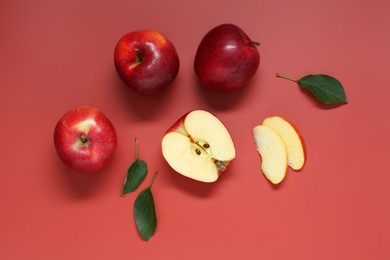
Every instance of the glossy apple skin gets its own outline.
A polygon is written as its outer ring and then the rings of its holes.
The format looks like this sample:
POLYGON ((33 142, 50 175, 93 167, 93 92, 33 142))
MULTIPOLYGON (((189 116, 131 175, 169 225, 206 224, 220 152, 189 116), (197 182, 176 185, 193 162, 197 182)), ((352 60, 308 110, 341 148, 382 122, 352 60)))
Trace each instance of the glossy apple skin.
POLYGON ((190 111, 186 113, 177 120, 176 121, 173 125, 169 127, 167 131, 166 131, 164 135, 165 135, 171 132, 179 132, 185 135, 188 135, 184 127, 184 122, 188 114, 192 112, 193 111, 190 111))
POLYGON ((195 57, 194 68, 196 74, 203 85, 211 89, 220 90, 226 90, 240 88, 246 85, 256 72, 260 63, 260 56, 257 47, 259 43, 252 41, 244 31, 236 25, 230 24, 223 24, 214 28, 207 33, 201 41, 195 57))
POLYGON ((78 172, 86 172, 99 170, 105 166, 112 156, 117 146, 117 135, 114 126, 109 120, 99 109, 86 106, 81 106, 72 109, 65 113, 62 118, 58 121, 54 131, 54 142, 56 150, 61 160, 71 169, 78 172))
POLYGON ((150 30, 140 30, 125 34, 118 42, 115 48, 114 55, 114 62, 116 70, 122 81, 128 85, 130 89, 141 95, 154 95, 171 84, 177 76, 180 64, 178 55, 174 46, 168 38, 159 32, 150 30))

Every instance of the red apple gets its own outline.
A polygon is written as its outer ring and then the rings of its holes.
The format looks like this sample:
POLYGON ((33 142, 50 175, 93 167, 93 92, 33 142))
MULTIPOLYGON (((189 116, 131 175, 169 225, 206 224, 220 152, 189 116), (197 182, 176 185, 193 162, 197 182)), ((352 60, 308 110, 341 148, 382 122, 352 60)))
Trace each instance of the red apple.
POLYGON ((62 161, 73 170, 81 172, 94 171, 102 168, 108 162, 117 146, 117 137, 115 129, 113 125, 109 120, 99 109, 86 106, 81 106, 70 110, 60 119, 55 128, 54 135, 54 141, 57 152, 62 161))
POLYGON ((115 48, 114 55, 114 64, 120 78, 135 92, 142 95, 154 95, 160 90, 165 88, 171 84, 177 76, 179 68, 179 58, 174 46, 168 38, 162 34, 158 32, 150 30, 140 30, 125 34, 118 42, 115 48))
POLYGON ((223 24, 214 28, 207 33, 201 41, 196 54, 194 66, 195 71, 201 83, 208 88, 218 90, 225 90, 239 88, 245 86, 254 75, 259 67, 260 57, 257 47, 259 43, 251 40, 243 30, 237 26, 232 24, 223 24))

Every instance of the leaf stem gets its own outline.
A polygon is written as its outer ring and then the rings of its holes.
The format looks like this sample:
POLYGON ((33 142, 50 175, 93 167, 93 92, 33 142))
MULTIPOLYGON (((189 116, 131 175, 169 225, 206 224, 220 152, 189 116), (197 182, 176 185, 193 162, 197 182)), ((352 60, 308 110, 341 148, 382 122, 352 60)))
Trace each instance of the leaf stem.
POLYGON ((286 79, 291 81, 298 82, 298 80, 285 76, 278 73, 277 72, 276 77, 286 79))
POLYGON ((150 190, 158 174, 158 172, 156 171, 152 178, 151 182, 148 187, 150 190))
POLYGON ((137 48, 135 49, 134 50, 136 54, 136 62, 137 64, 142 62, 144 58, 143 57, 141 53, 140 49, 137 48))
POLYGON ((138 142, 138 138, 135 138, 135 151, 136 161, 138 158, 138 153, 139 147, 138 142))

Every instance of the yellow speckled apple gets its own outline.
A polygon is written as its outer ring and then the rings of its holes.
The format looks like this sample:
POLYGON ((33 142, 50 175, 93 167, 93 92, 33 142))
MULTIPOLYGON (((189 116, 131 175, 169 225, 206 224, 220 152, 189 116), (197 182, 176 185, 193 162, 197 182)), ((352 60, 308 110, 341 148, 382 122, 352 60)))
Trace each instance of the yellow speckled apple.
POLYGON ((55 147, 60 158, 68 167, 75 171, 82 172, 95 171, 100 169, 106 165, 116 148, 117 144, 117 137, 115 129, 113 125, 105 115, 97 108, 86 106, 81 106, 72 109, 65 113, 62 118, 58 121, 54 131, 54 139, 55 147))

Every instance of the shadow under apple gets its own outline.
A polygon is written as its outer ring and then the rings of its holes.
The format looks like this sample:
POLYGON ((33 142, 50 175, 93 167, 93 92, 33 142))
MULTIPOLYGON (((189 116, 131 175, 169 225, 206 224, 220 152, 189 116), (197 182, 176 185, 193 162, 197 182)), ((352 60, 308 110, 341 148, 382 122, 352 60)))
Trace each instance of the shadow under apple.
MULTIPOLYGON (((283 180, 283 181, 277 184, 274 184, 272 183, 268 180, 266 180, 270 186, 272 190, 279 191, 277 190, 282 190, 285 185, 285 184, 288 180, 287 181, 288 177, 286 173, 286 177, 283 180)), ((263 177, 266 179, 264 175, 263 177)))
POLYGON ((135 113, 138 118, 144 120, 149 119, 156 115, 160 111, 162 106, 168 101, 167 97, 170 91, 173 91, 177 84, 177 79, 172 84, 165 88, 160 90, 157 94, 148 96, 141 95, 136 93, 127 86, 118 76, 114 70, 113 72, 113 79, 114 83, 113 85, 117 88, 118 94, 122 100, 121 102, 125 103, 131 113, 135 113))
POLYGON ((230 175, 234 170, 231 165, 225 172, 223 172, 220 176, 216 182, 210 183, 206 183, 198 181, 192 179, 182 175, 174 171, 167 163, 164 158, 161 158, 161 162, 160 165, 165 166, 161 170, 167 178, 169 183, 176 188, 177 188, 184 192, 196 197, 206 199, 215 195, 219 188, 225 184, 222 184, 232 177, 230 175))
POLYGON ((56 162, 53 166, 57 172, 57 175, 66 193, 70 194, 71 198, 80 199, 95 196, 100 193, 104 188, 104 184, 108 183, 108 179, 112 174, 112 167, 110 167, 114 158, 113 158, 101 169, 96 171, 90 172, 77 172, 72 170, 68 167, 58 158, 54 158, 56 162))
POLYGON ((244 102, 245 98, 243 97, 248 94, 250 89, 252 88, 255 83, 253 79, 252 79, 244 86, 240 88, 227 90, 214 90, 210 89, 203 85, 195 74, 193 74, 193 78, 198 92, 204 101, 214 109, 221 110, 227 110, 239 105, 240 102, 244 102))

